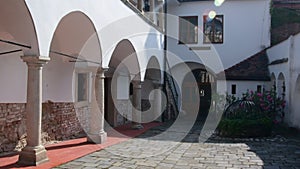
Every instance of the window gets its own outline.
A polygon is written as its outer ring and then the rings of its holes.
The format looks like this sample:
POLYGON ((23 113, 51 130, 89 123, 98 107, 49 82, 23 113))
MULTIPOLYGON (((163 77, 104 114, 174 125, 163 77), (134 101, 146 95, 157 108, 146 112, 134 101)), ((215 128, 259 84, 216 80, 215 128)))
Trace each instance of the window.
POLYGON ((260 93, 262 92, 262 86, 261 85, 257 85, 257 92, 260 93))
POLYGON ((184 17, 179 17, 179 44, 194 44, 198 43, 198 16, 182 16, 184 17))
POLYGON ((232 84, 231 89, 231 94, 236 94, 236 84, 232 84))
POLYGON ((88 83, 89 85, 88 81, 89 77, 88 79, 88 73, 78 73, 77 76, 77 94, 76 101, 79 102, 88 101, 88 83))
POLYGON ((223 43, 223 24, 224 20, 223 15, 217 15, 213 18, 210 18, 208 15, 204 15, 206 16, 203 16, 203 35, 204 33, 203 42, 206 43, 223 43))

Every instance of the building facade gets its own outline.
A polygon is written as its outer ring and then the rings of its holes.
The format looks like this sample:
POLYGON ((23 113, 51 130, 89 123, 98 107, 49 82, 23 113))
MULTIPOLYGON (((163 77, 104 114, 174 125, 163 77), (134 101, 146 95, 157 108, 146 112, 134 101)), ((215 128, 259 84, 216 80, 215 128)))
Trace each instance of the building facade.
POLYGON ((166 100, 162 92, 164 86, 167 92, 166 97, 175 104, 171 112, 177 110, 183 116, 192 116, 200 119, 206 115, 213 104, 211 100, 214 94, 231 94, 239 97, 248 90, 261 91, 276 87, 278 95, 287 100, 285 121, 290 125, 299 128, 300 114, 296 111, 300 109, 296 102, 300 97, 299 57, 300 51, 296 47, 300 42, 298 34, 270 48, 270 0, 230 0, 226 1, 178 0, 166 2, 162 0, 109 0, 88 1, 72 0, 67 1, 49 0, 9 0, 0 2, 0 76, 2 80, 0 86, 0 152, 10 151, 20 145, 26 145, 20 153, 19 162, 24 164, 37 165, 47 161, 46 151, 42 144, 43 139, 63 140, 81 136, 81 134, 88 137, 88 141, 95 143, 104 143, 107 136, 106 131, 113 127, 131 123, 134 129, 142 128, 141 124, 161 119, 162 115, 168 118, 177 114, 162 114, 166 100), (25 137, 27 144, 23 143, 25 137))
POLYGON ((46 151, 41 142, 42 138, 63 140, 75 137, 82 132, 86 133, 89 142, 102 143, 106 140, 106 133, 104 129, 104 121, 115 127, 135 120, 133 127, 141 128, 141 121, 152 121, 158 119, 160 104, 159 99, 163 75, 159 70, 163 70, 163 45, 164 41, 162 16, 156 13, 149 13, 163 10, 163 1, 151 0, 151 8, 147 9, 147 4, 140 0, 131 2, 115 0, 107 1, 61 1, 12 0, 0 2, 1 14, 0 43, 1 55, 0 70, 1 83, 0 110, 0 128, 1 152, 13 150, 20 139, 26 137, 27 144, 20 153, 19 162, 25 164, 36 165, 47 161, 46 151), (152 107, 146 114, 147 118, 141 119, 138 112, 142 109, 143 102, 150 102, 157 105, 152 107))
MULTIPOLYGON (((255 79, 251 78, 245 79, 229 79, 225 78, 226 70, 236 66, 236 64, 240 63, 270 46, 270 0, 255 1, 257 0, 242 1, 223 1, 179 0, 173 2, 168 5, 167 30, 168 39, 167 40, 169 54, 166 59, 170 62, 170 71, 177 81, 179 93, 181 93, 182 101, 179 105, 181 111, 185 111, 185 107, 190 108, 189 104, 184 106, 185 101, 193 100, 199 102, 195 96, 195 89, 199 88, 200 95, 200 99, 205 100, 209 98, 212 92, 225 93, 231 94, 230 92, 234 87, 234 94, 240 94, 251 87, 255 91, 257 86, 264 87, 265 83, 269 79, 255 79), (185 79, 190 70, 194 70, 194 82, 185 79), (177 59, 173 59, 175 55, 177 59)), ((201 103, 205 108, 202 110, 200 105, 200 111, 206 111, 210 107, 210 102, 205 103, 201 103)), ((244 73, 244 78, 248 75, 244 73)))

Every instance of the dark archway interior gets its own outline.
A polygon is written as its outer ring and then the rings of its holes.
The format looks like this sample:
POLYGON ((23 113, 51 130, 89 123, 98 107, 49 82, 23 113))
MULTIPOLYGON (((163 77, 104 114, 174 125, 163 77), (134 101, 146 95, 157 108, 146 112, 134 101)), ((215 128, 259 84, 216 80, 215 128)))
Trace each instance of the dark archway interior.
POLYGON ((214 78, 209 72, 204 69, 194 69, 185 76, 182 87, 182 93, 184 105, 189 108, 194 107, 195 110, 198 109, 197 114, 198 112, 197 119, 198 120, 205 120, 208 114, 212 100, 212 95, 215 89, 215 82, 214 78))

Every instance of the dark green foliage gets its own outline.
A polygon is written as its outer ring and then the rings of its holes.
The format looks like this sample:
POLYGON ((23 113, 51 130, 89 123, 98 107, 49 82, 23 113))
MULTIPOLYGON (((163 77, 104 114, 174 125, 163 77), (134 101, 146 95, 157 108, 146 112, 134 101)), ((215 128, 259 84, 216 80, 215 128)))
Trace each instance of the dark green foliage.
POLYGON ((271 12, 271 25, 272 29, 276 28, 285 24, 294 23, 300 23, 300 12, 294 9, 284 8, 273 8, 271 12))
POLYGON ((220 136, 229 137, 262 137, 269 136, 271 133, 273 124, 271 119, 267 117, 259 119, 228 119, 226 118, 221 120, 218 127, 218 131, 220 136))

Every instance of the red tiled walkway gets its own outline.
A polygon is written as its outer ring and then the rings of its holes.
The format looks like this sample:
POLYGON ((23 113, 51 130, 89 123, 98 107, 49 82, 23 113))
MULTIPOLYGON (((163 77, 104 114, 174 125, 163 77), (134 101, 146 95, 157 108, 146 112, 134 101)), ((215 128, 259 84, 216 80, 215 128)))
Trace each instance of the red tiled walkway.
POLYGON ((87 143, 87 138, 81 138, 72 140, 64 141, 59 143, 46 146, 48 158, 49 158, 49 162, 48 162, 36 167, 26 167, 18 166, 16 163, 18 159, 18 154, 2 157, 0 159, 0 169, 13 168, 40 169, 51 168, 83 156, 102 149, 115 144, 125 141, 133 137, 135 137, 143 133, 153 127, 160 125, 162 123, 152 123, 144 124, 143 123, 144 129, 140 130, 132 130, 128 124, 124 126, 116 128, 119 133, 112 131, 114 130, 108 131, 108 137, 107 141, 103 144, 95 144, 87 143))

